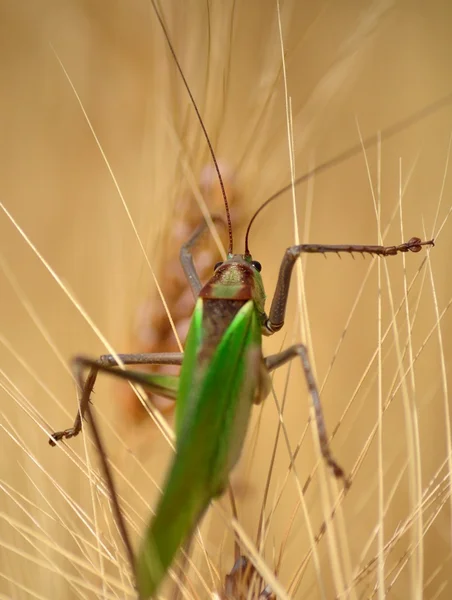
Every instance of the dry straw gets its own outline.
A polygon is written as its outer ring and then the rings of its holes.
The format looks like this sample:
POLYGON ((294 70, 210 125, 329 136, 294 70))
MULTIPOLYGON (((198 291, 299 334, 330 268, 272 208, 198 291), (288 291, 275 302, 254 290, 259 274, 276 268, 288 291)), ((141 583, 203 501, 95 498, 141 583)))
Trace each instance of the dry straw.
MULTIPOLYGON (((153 272, 179 328, 186 312, 175 263, 182 234, 199 220, 198 191, 210 207, 214 184, 200 186, 210 156, 148 1, 112 3, 49 0, 45 8, 15 2, 2 14, 0 202, 1 275, 1 344, 0 593, 1 598, 134 598, 132 582, 89 435, 53 450, 47 444, 47 432, 70 425, 74 415, 75 391, 67 365, 72 354, 140 350, 150 340, 160 349, 169 332, 165 316, 152 328, 161 306, 153 272), (147 328, 142 305, 154 311, 147 328), (137 339, 136 322, 145 323, 137 339)), ((328 243, 397 243, 412 236, 436 237, 436 247, 429 252, 384 261, 311 257, 303 263, 301 282, 293 290, 286 331, 265 344, 268 354, 303 337, 313 357, 335 453, 352 477, 353 485, 346 498, 320 462, 308 425, 309 397, 297 365, 274 376, 275 393, 255 412, 245 453, 232 478, 238 506, 239 522, 233 521, 227 497, 207 514, 191 557, 192 568, 184 588, 187 598, 222 597, 225 575, 232 569, 234 531, 265 581, 286 598, 449 598, 451 534, 449 373, 452 284, 449 275, 451 186, 447 171, 452 110, 447 107, 395 137, 295 189, 301 240, 328 243), (263 520, 259 519, 270 468, 271 472, 263 520)), ((287 97, 285 92, 276 2, 203 2, 160 2, 174 44, 237 203, 235 243, 240 248, 247 215, 291 179, 290 155, 297 176, 450 92, 450 9, 440 3, 404 4, 380 2, 282 3, 280 23, 285 54, 287 97), (288 152, 287 116, 293 144, 288 152)), ((155 504, 171 448, 149 416, 137 425, 123 406, 125 390, 103 378, 96 387, 95 404, 107 442, 129 527, 136 542, 155 504)), ((270 296, 284 249, 294 242, 294 218, 289 192, 259 217, 250 239, 252 254, 262 263, 265 285, 270 296)), ((266 583, 250 582, 250 597, 266 583)), ((161 598, 171 598, 171 581, 161 598)))

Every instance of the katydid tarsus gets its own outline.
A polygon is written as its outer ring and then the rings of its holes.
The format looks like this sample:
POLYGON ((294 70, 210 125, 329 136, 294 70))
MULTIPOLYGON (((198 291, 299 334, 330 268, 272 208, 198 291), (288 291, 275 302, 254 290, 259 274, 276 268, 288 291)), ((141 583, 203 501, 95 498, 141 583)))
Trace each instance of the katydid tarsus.
MULTIPOLYGON (((228 485, 230 472, 239 458, 243 446, 252 406, 265 398, 270 388, 270 373, 294 358, 300 361, 313 402, 321 452, 331 472, 348 486, 349 482, 342 468, 334 458, 330 448, 317 387, 309 361, 308 352, 303 344, 296 344, 277 354, 264 357, 262 350, 262 336, 270 336, 283 328, 293 266, 302 253, 360 253, 386 257, 405 252, 418 252, 425 246, 433 246, 433 240, 423 241, 415 236, 403 244, 390 246, 305 244, 289 247, 283 257, 270 309, 267 315, 264 308, 265 294, 260 272, 262 267, 250 254, 248 241, 250 227, 259 211, 279 195, 280 191, 263 204, 251 221, 246 236, 244 254, 233 254, 232 232, 226 194, 224 198, 229 236, 229 246, 226 260, 218 264, 211 279, 203 287, 194 266, 191 249, 208 227, 203 224, 181 249, 181 262, 196 302, 184 353, 118 355, 123 365, 166 364, 181 366, 180 376, 151 374, 119 369, 117 358, 108 355, 96 360, 82 356, 74 358, 74 371, 80 392, 79 410, 73 427, 52 435, 51 444, 76 436, 80 432, 85 413, 93 425, 98 447, 102 447, 90 409, 90 398, 98 372, 102 371, 138 384, 157 394, 176 401, 176 449, 156 512, 143 536, 139 557, 135 559, 120 510, 105 454, 101 452, 102 464, 107 475, 118 522, 127 547, 139 594, 143 598, 154 596, 180 548, 188 543, 193 532, 212 500, 222 494, 228 485), (83 377, 84 369, 89 369, 88 378, 83 377)), ((210 141, 171 44, 164 24, 156 10, 163 31, 201 123, 222 186, 221 177, 210 141)), ((386 138, 436 109, 435 104, 381 135, 386 138)), ((361 151, 361 145, 315 170, 319 171, 361 151)), ((305 181, 312 173, 296 182, 305 181)))

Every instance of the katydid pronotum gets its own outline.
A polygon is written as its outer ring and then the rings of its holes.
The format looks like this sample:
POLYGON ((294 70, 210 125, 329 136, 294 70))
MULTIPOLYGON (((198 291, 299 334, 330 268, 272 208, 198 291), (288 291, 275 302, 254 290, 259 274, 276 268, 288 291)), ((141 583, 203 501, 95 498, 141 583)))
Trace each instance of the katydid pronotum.
MULTIPOLYGON (((264 307, 265 295, 260 273, 261 265, 252 258, 248 245, 248 227, 244 254, 233 254, 232 233, 226 196, 224 196, 230 242, 226 261, 218 264, 210 281, 203 288, 194 265, 190 250, 206 229, 206 224, 199 228, 181 249, 181 262, 189 284, 197 300, 184 353, 118 355, 123 365, 156 364, 181 365, 180 376, 142 373, 118 369, 117 358, 107 355, 95 360, 81 356, 74 358, 74 370, 80 392, 79 409, 73 428, 51 435, 51 444, 78 435, 85 413, 93 424, 89 403, 98 372, 103 371, 142 385, 153 392, 176 401, 176 450, 155 515, 144 534, 139 557, 135 560, 122 519, 112 483, 110 488, 123 536, 127 546, 140 597, 145 598, 155 594, 180 547, 187 543, 211 501, 226 489, 231 471, 240 456, 253 403, 262 402, 270 388, 269 373, 294 358, 300 360, 312 398, 322 455, 335 476, 342 479, 346 487, 349 481, 331 453, 317 387, 310 364, 306 347, 302 343, 292 346, 277 354, 264 357, 262 351, 262 336, 272 335, 283 327, 292 272, 296 260, 304 253, 360 253, 390 257, 404 251, 418 252, 425 246, 433 246, 433 240, 423 241, 413 236, 408 242, 394 246, 340 245, 304 244, 288 248, 283 258, 270 310, 266 313, 264 307), (84 380, 83 371, 90 368, 89 376, 84 380)), ((211 145, 193 99, 189 92, 211 151, 221 184, 221 178, 211 145)), ((186 83, 162 21, 157 14, 182 77, 186 83)), ((408 120, 382 136, 388 137, 409 124, 408 120)), ((356 148, 336 159, 340 160, 357 153, 356 148)), ((108 463, 101 451, 105 470, 108 474, 108 463)), ((260 209, 276 198, 275 194, 260 209)))

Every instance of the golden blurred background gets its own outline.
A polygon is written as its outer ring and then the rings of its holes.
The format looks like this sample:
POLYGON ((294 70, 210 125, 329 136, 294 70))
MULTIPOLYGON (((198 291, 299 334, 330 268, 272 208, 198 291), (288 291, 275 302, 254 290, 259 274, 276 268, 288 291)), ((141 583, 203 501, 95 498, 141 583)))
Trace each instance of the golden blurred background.
MULTIPOLYGON (((38 3, 3 1, 0 7, 0 115, 1 249, 1 458, 0 598, 134 598, 124 551, 114 526, 89 434, 53 450, 47 443, 48 432, 70 426, 76 410, 75 390, 68 367, 70 357, 80 352, 95 356, 109 351, 101 336, 117 351, 130 351, 138 306, 156 290, 149 264, 164 278, 166 240, 170 234, 177 202, 190 188, 183 163, 187 161, 196 179, 210 159, 200 128, 149 1, 49 0, 38 3)), ((451 561, 450 428, 447 381, 450 376, 452 280, 448 263, 451 250, 451 182, 446 172, 452 121, 452 106, 448 106, 367 152, 368 170, 363 152, 296 189, 299 226, 303 241, 326 243, 378 243, 380 230, 389 245, 414 236, 437 237, 436 247, 428 252, 380 261, 380 279, 377 260, 311 256, 303 265, 309 350, 314 361, 334 453, 354 481, 347 496, 317 462, 317 454, 307 427, 310 402, 299 364, 275 375, 275 389, 280 403, 289 377, 284 423, 292 453, 304 432, 294 477, 285 436, 279 438, 266 509, 269 525, 261 555, 290 598, 449 598, 451 561), (299 491, 312 473, 301 509, 299 491), (327 516, 327 534, 313 544, 327 516), (390 402, 379 427, 379 406, 390 402), (373 198, 382 207, 379 229, 373 198)), ((293 125, 295 168, 297 176, 360 142, 358 128, 365 139, 452 92, 450 76, 452 10, 447 2, 395 1, 286 2, 281 2, 281 20, 293 125)), ((160 1, 172 41, 220 161, 235 173, 235 185, 246 216, 290 179, 284 87, 276 1, 160 1)), ((96 388, 95 405, 109 449, 129 526, 136 543, 156 500, 171 450, 150 420, 136 428, 128 422, 118 387, 104 376, 96 388)), ((258 519, 279 417, 272 395, 261 409, 255 408, 246 451, 233 475, 241 526, 255 544, 258 519)), ((295 239, 290 193, 263 212, 251 233, 251 252, 262 264, 267 293, 270 298, 283 252, 295 239)), ((200 599, 219 591, 233 564, 232 529, 216 508, 210 510, 201 529, 213 571, 197 543, 192 556, 206 583, 190 575, 200 599)), ((268 354, 301 339, 297 285, 293 285, 285 331, 264 342, 268 354)), ((236 252, 242 249, 243 227, 235 232, 236 252)), ((222 498, 221 507, 230 515, 228 500, 222 498)))

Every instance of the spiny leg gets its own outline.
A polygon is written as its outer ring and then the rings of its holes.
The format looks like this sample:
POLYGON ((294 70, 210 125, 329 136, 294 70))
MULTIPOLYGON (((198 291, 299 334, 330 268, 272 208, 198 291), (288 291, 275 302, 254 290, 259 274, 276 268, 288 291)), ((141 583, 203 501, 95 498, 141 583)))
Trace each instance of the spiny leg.
MULTIPOLYGON (((295 262, 304 253, 319 253, 323 254, 330 253, 357 253, 381 256, 392 256, 405 252, 419 252, 423 246, 434 246, 434 240, 423 241, 419 238, 413 237, 408 242, 394 246, 360 245, 336 245, 304 244, 288 248, 281 263, 278 279, 268 318, 265 323, 266 332, 268 336, 283 328, 292 272, 295 262)), ((333 458, 330 449, 318 389, 311 368, 306 347, 302 344, 298 344, 287 349, 279 354, 271 356, 266 359, 267 368, 271 371, 296 356, 300 357, 308 386, 313 402, 322 455, 337 477, 343 479, 346 487, 350 484, 343 470, 333 458)))
MULTIPOLYGON (((79 401, 79 410, 73 427, 62 432, 54 433, 49 440, 50 445, 55 446, 55 440, 72 437, 80 433, 83 416, 86 414, 100 458, 101 465, 110 495, 114 516, 128 556, 130 566, 136 582, 135 558, 110 467, 106 452, 93 414, 90 405, 90 397, 99 371, 106 372, 118 377, 144 385, 149 385, 147 374, 114 369, 119 366, 116 358, 111 355, 105 355, 96 360, 80 356, 73 359, 73 368, 78 388, 81 392, 81 397, 79 401), (85 382, 83 380, 83 370, 86 366, 90 368, 90 372, 85 382)), ((124 364, 166 364, 181 365, 183 357, 183 353, 155 353, 157 354, 126 355, 117 355, 124 364)))
POLYGON ((89 403, 89 401, 86 406, 86 413, 89 425, 93 435, 96 447, 98 451, 101 465, 104 477, 107 483, 107 487, 110 493, 110 499, 115 520, 125 547, 130 566, 134 581, 136 581, 136 564, 135 557, 123 514, 114 482, 113 475, 109 463, 106 451, 94 416, 89 403))
POLYGON ((329 444, 324 417, 317 385, 313 374, 308 355, 307 348, 302 344, 297 344, 288 348, 277 354, 265 358, 267 369, 271 372, 296 357, 300 357, 308 388, 311 395, 314 408, 317 428, 322 456, 327 464, 332 470, 335 477, 342 479, 346 489, 351 485, 342 468, 333 457, 329 444))
POLYGON ((398 253, 411 252, 420 252, 423 246, 434 246, 434 240, 422 241, 417 237, 413 237, 408 242, 394 246, 360 245, 337 245, 303 244, 298 246, 294 246, 287 249, 281 263, 277 284, 268 318, 266 323, 267 333, 269 335, 278 331, 283 327, 289 290, 292 272, 296 260, 304 253, 318 253, 322 254, 331 253, 345 253, 352 254, 357 253, 375 255, 384 257, 397 255, 398 253))
MULTIPOLYGON (((197 228, 190 239, 181 247, 180 254, 180 259, 183 270, 196 300, 202 288, 202 284, 195 267, 191 250, 192 248, 198 241, 207 229, 209 224, 205 221, 197 227, 197 228)), ((213 215, 211 220, 215 223, 220 223, 224 225, 224 221, 219 215, 213 215)))
MULTIPOLYGON (((111 355, 105 355, 96 360, 83 356, 76 356, 72 361, 72 368, 77 385, 79 408, 73 426, 63 431, 52 433, 48 443, 54 447, 57 441, 74 437, 80 433, 83 421, 97 377, 98 372, 106 372, 114 376, 145 386, 150 387, 148 374, 118 369, 119 365, 117 358, 111 355), (87 379, 83 380, 83 371, 86 367, 90 369, 87 379)), ((119 354, 118 359, 125 365, 150 365, 154 364, 167 365, 182 365, 183 353, 153 353, 151 354, 119 354)), ((164 395, 166 391, 162 388, 158 392, 164 395)))
MULTIPOLYGON (((142 373, 113 369, 119 366, 116 358, 111 355, 103 355, 97 361, 86 357, 80 356, 75 357, 72 362, 72 367, 78 390, 79 400, 79 410, 72 427, 62 431, 53 433, 48 441, 50 445, 55 446, 57 441, 63 439, 69 439, 79 434, 81 430, 82 423, 91 394, 99 371, 108 372, 118 377, 149 387, 148 375, 142 373), (87 379, 83 381, 83 371, 87 366, 90 370, 87 379)), ((181 263, 188 282, 195 296, 197 296, 202 286, 194 264, 191 249, 206 230, 208 226, 207 222, 203 222, 195 231, 187 243, 182 246, 180 254, 181 263)), ((153 353, 151 354, 119 354, 119 358, 124 365, 149 365, 153 364, 182 365, 183 353, 153 353)), ((213 216, 212 221, 224 223, 221 217, 213 216)), ((161 395, 165 395, 163 390, 157 390, 161 395)))

